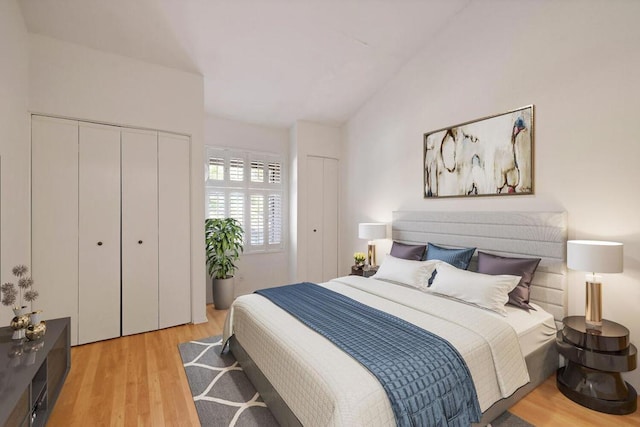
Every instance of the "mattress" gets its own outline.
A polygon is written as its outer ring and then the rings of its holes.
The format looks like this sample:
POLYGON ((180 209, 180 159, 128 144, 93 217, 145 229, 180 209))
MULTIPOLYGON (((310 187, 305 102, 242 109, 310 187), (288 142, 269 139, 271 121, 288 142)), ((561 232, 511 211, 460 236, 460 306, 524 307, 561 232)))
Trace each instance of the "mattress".
POLYGON ((539 306, 534 303, 529 304, 536 309, 527 311, 506 304, 507 316, 505 319, 513 328, 516 332, 523 356, 526 357, 549 342, 555 340, 557 331, 555 321, 553 315, 545 311, 539 306))
MULTIPOLYGON (((230 310, 225 327, 225 336, 233 334, 268 379, 303 425, 393 425, 395 421, 386 394, 373 375, 358 363, 329 342, 262 297, 254 294, 238 298, 230 310)), ((347 276, 321 285, 379 309, 384 310, 444 337, 456 347, 465 360, 473 377, 482 411, 499 400, 510 395, 529 380, 522 348, 529 352, 541 338, 543 328, 536 325, 538 319, 547 318, 542 312, 524 316, 514 312, 505 318, 481 309, 370 278, 347 276)))

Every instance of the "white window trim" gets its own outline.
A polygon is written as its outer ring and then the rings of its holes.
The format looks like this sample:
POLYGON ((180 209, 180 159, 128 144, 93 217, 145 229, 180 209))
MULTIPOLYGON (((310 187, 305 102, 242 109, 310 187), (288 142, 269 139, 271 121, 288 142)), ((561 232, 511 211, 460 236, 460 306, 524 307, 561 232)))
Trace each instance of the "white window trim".
POLYGON ((249 254, 282 252, 286 250, 288 209, 287 190, 287 165, 285 156, 273 153, 243 150, 221 147, 207 146, 205 162, 205 217, 209 219, 209 195, 213 192, 224 193, 224 217, 229 216, 229 202, 230 194, 239 192, 244 194, 243 228, 245 232, 244 243, 244 253, 249 254), (263 245, 251 245, 250 208, 250 199, 252 195, 264 195, 263 245), (269 224, 268 201, 270 194, 279 194, 281 198, 281 218, 280 243, 269 245, 268 240, 270 236, 269 224), (213 157, 224 158, 224 180, 209 180, 209 160, 213 157), (229 166, 231 158, 243 158, 244 164, 243 181, 231 181, 229 174, 229 166), (264 182, 260 183, 251 181, 251 161, 264 161, 264 182), (269 184, 269 163, 280 162, 280 184, 269 184))

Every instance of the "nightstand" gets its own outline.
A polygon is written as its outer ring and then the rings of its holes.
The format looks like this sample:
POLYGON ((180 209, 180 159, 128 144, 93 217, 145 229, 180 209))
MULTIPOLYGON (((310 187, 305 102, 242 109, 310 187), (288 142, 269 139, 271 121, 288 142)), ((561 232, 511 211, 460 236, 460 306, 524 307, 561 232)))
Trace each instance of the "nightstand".
POLYGON ((349 275, 356 275, 366 277, 370 277, 374 275, 377 271, 378 270, 378 266, 374 267, 369 267, 369 269, 362 268, 358 268, 357 269, 355 265, 351 267, 351 274, 349 275))
POLYGON ((588 329, 584 316, 570 316, 563 319, 563 329, 557 333, 556 344, 559 353, 567 359, 567 365, 557 371, 557 387, 567 397, 573 401, 596 411, 621 415, 635 412, 637 407, 637 391, 622 379, 621 373, 636 369, 637 348, 629 342, 629 332, 627 328, 612 321, 604 320, 598 329, 588 329))

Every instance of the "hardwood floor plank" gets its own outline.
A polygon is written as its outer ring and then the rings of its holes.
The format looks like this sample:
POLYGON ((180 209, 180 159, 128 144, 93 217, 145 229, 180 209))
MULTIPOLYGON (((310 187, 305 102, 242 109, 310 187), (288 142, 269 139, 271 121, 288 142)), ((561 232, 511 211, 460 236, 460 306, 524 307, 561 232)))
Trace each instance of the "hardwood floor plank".
MULTIPOLYGON (((177 347, 179 343, 221 334, 227 310, 214 310, 212 306, 207 306, 208 323, 194 325, 186 325, 79 346, 72 348, 72 367, 48 423, 49 427, 86 426, 196 426, 200 425, 177 347)), ((640 426, 640 412, 625 416, 608 415, 587 409, 569 400, 557 391, 554 375, 526 397, 511 408, 511 412, 538 427, 575 426, 640 426)))
POLYGON ((553 375, 542 384, 510 409, 512 413, 536 426, 582 426, 586 427, 619 426, 640 426, 640 412, 637 411, 633 414, 623 416, 606 414, 591 410, 576 403, 567 398, 557 389, 555 375, 553 375))

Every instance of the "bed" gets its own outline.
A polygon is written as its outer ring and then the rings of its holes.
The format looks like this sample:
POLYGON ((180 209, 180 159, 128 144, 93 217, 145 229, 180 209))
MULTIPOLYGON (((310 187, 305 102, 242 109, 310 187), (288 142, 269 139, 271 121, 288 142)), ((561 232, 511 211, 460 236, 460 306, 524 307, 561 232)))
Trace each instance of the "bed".
MULTIPOLYGON (((431 242, 447 247, 472 247, 501 256, 537 257, 541 260, 531 285, 531 302, 537 310, 526 311, 507 305, 505 316, 386 281, 356 276, 341 277, 320 285, 366 304, 385 311, 444 337, 456 347, 468 365, 476 387, 482 415, 479 425, 486 425, 552 374, 558 368, 558 356, 555 350, 555 326, 565 315, 565 275, 566 213, 524 212, 418 212, 401 211, 393 213, 393 240, 407 244, 431 242)), ((254 294, 238 298, 229 313, 224 333, 230 338, 231 350, 282 425, 395 425, 394 416, 383 388, 369 371, 328 341, 261 296, 254 294)), ((473 260, 469 270, 476 268, 473 260)))

